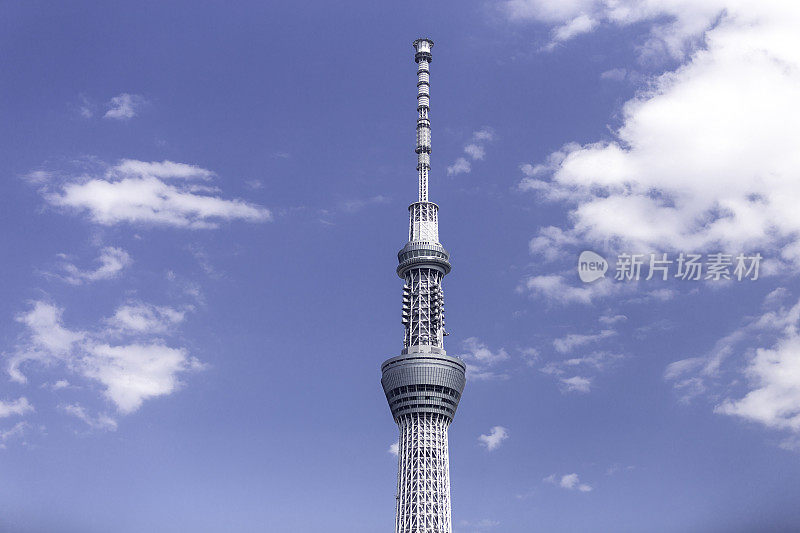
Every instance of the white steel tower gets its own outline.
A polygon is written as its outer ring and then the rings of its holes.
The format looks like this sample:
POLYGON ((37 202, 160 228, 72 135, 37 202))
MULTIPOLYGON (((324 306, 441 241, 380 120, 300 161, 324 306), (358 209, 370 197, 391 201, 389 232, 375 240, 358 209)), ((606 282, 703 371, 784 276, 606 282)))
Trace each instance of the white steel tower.
POLYGON ((448 253, 440 243, 438 233, 438 205, 428 201, 428 182, 430 166, 431 136, 429 113, 429 67, 433 42, 425 38, 414 41, 415 60, 418 65, 417 167, 419 183, 419 200, 410 205, 409 241, 398 254, 397 274, 404 280, 402 322, 405 328, 404 347, 400 355, 389 359, 382 364, 382 385, 394 419, 399 428, 398 475, 395 532, 400 533, 452 533, 448 446, 448 428, 455 414, 465 383, 465 365, 461 360, 447 355, 443 348, 444 326, 444 298, 441 280, 451 269, 448 253))

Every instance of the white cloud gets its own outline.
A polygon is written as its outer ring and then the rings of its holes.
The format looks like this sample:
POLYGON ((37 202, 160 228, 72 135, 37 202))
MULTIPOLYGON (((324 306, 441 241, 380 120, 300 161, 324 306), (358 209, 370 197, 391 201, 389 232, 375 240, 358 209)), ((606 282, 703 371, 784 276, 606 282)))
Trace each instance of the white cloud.
POLYGON ((598 25, 598 21, 587 15, 581 14, 556 29, 553 34, 553 40, 551 44, 551 48, 556 43, 568 40, 578 35, 592 31, 598 25))
POLYGON ((590 343, 594 343, 612 337, 616 335, 616 331, 608 329, 595 334, 569 334, 564 337, 555 339, 552 344, 558 352, 563 354, 572 351, 575 347, 583 346, 590 343))
MULTIPOLYGON (((107 110, 104 116, 107 119, 126 120, 134 117, 147 102, 142 96, 134 94, 124 93, 112 98, 107 105, 107 110)), ((83 110, 87 108, 83 107, 81 112, 86 116, 83 110)))
POLYGON ((216 228, 220 221, 239 220, 258 222, 271 220, 272 216, 268 209, 238 199, 228 200, 217 196, 217 189, 197 182, 210 180, 213 175, 210 171, 191 165, 168 161, 158 162, 146 162, 127 159, 95 175, 70 178, 55 190, 42 189, 45 199, 52 205, 88 214, 93 222, 107 226, 123 223, 136 223, 192 228, 216 228))
POLYGON ((28 361, 38 361, 47 363, 54 360, 67 358, 73 350, 73 346, 85 338, 85 332, 67 330, 61 326, 61 318, 62 310, 50 304, 40 301, 34 303, 33 308, 27 313, 17 315, 16 320, 26 326, 28 335, 28 342, 17 350, 8 360, 7 370, 12 380, 21 383, 27 382, 26 378, 19 368, 28 361))
POLYGON ((570 378, 561 378, 560 381, 564 388, 565 392, 571 392, 586 393, 590 392, 592 379, 579 376, 575 376, 570 378))
POLYGON ((687 2, 680 0, 634 0, 626 2, 613 2, 606 0, 508 0, 503 5, 506 14, 512 21, 536 21, 551 26, 551 40, 545 49, 553 49, 556 44, 593 30, 603 24, 626 26, 650 21, 649 39, 638 50, 643 57, 668 55, 675 58, 681 58, 724 10, 732 4, 747 5, 745 1, 726 2, 722 0, 707 0, 700 2, 687 2))
MULTIPOLYGON (((473 160, 483 160, 486 154, 485 145, 495 139, 494 130, 488 127, 485 127, 472 133, 472 141, 464 146, 464 152, 473 160)), ((458 157, 454 163, 447 167, 447 175, 457 175, 461 173, 467 173, 471 172, 472 166, 469 160, 463 157, 458 157)))
POLYGON ((371 205, 379 205, 389 202, 389 198, 382 195, 377 195, 365 198, 352 198, 339 203, 339 209, 344 212, 349 213, 356 213, 371 205))
POLYGON ((494 371, 493 368, 500 363, 509 359, 509 356, 505 349, 501 348, 497 351, 493 351, 484 343, 476 337, 469 337, 463 341, 463 347, 465 351, 461 356, 467 367, 467 378, 476 381, 484 380, 507 379, 508 375, 504 373, 494 371))
POLYGON ((178 388, 178 374, 196 367, 197 361, 189 357, 184 348, 171 348, 163 344, 156 342, 148 344, 135 344, 112 346, 108 344, 94 344, 88 347, 87 352, 80 363, 84 376, 95 379, 105 386, 105 394, 117 407, 120 412, 126 414, 137 410, 146 399, 170 394, 178 388))
POLYGON ((457 175, 463 173, 469 173, 471 170, 471 165, 469 161, 463 157, 459 157, 453 164, 447 167, 447 175, 457 175))
POLYGON ((534 366, 538 361, 540 357, 540 353, 538 349, 531 347, 521 350, 522 359, 523 358, 528 366, 534 366))
POLYGON ((587 305, 591 304, 598 300, 624 291, 633 289, 634 285, 630 284, 614 283, 606 278, 588 284, 572 285, 568 284, 563 276, 555 274, 528 276, 521 288, 526 289, 533 295, 544 298, 550 302, 562 305, 577 303, 587 305))
POLYGON ((602 72, 600 76, 602 80, 620 81, 624 80, 627 74, 627 70, 624 68, 615 68, 602 72))
POLYGON ((771 348, 758 347, 753 350, 744 350, 749 354, 743 372, 748 384, 749 391, 740 398, 726 398, 714 410, 723 414, 733 415, 757 422, 771 428, 784 429, 800 432, 800 331, 800 301, 792 307, 768 311, 733 333, 720 340, 713 351, 705 357, 678 361, 669 365, 665 374, 666 379, 676 379, 696 369, 706 378, 719 377, 724 362, 742 349, 742 344, 753 338, 766 338, 772 331, 777 339, 771 348))
POLYGON ((662 288, 650 291, 647 294, 647 298, 660 301, 667 301, 673 299, 677 295, 677 291, 673 289, 662 288))
POLYGON ((792 436, 783 440, 779 443, 779 447, 786 450, 800 452, 800 436, 792 436))
POLYGON ((117 421, 105 414, 100 414, 96 417, 93 417, 87 413, 84 407, 78 404, 61 405, 61 408, 64 412, 81 420, 93 429, 110 430, 112 431, 117 429, 117 421))
POLYGON ((472 138, 474 142, 480 143, 493 141, 495 138, 495 134, 493 129, 489 127, 484 127, 479 130, 473 132, 472 138))
POLYGON ((763 314, 750 319, 731 333, 717 341, 713 349, 703 356, 683 359, 672 363, 665 369, 665 379, 671 382, 686 402, 699 395, 706 394, 716 402, 715 412, 738 417, 773 429, 789 431, 795 435, 800 434, 800 301, 789 307, 782 306, 770 293, 763 304, 768 307, 763 314))
POLYGON ((26 326, 24 341, 10 358, 7 369, 12 379, 19 382, 28 381, 22 373, 22 365, 33 362, 45 363, 52 366, 58 364, 69 372, 97 382, 103 387, 106 398, 112 402, 120 413, 125 414, 136 411, 146 399, 172 394, 179 386, 179 375, 192 370, 199 370, 203 365, 183 348, 168 347, 161 339, 151 337, 155 333, 163 333, 168 326, 181 320, 184 315, 169 308, 141 305, 120 307, 109 322, 112 326, 90 331, 71 331, 61 324, 62 311, 53 304, 36 301, 31 310, 16 319, 26 326), (125 343, 111 343, 121 332, 131 336, 125 343))
POLYGON ((85 95, 80 95, 81 103, 79 107, 79 112, 82 117, 88 119, 93 117, 94 113, 95 104, 88 99, 85 95))
POLYGON ((474 531, 485 531, 496 527, 500 525, 500 521, 485 518, 475 521, 460 520, 459 525, 462 528, 470 528, 474 531))
POLYGON ((100 255, 97 260, 100 264, 95 270, 82 270, 72 263, 65 263, 61 265, 66 274, 59 276, 65 281, 74 285, 101 280, 106 280, 116 278, 124 269, 132 264, 132 260, 129 254, 125 250, 115 247, 106 247, 101 250, 100 255))
POLYGON ((594 378, 589 374, 601 372, 614 363, 624 358, 622 354, 606 351, 595 351, 586 355, 567 359, 550 361, 540 368, 541 372, 547 375, 553 376, 557 379, 562 392, 567 393, 573 392, 586 393, 590 392, 592 384, 594 378), (565 378, 566 374, 579 373, 583 374, 565 378))
POLYGON ((491 366, 497 363, 508 359, 509 357, 506 351, 502 348, 496 351, 490 350, 487 345, 475 337, 471 337, 464 340, 463 344, 468 353, 464 356, 477 362, 491 366))
POLYGON ((53 175, 51 172, 44 170, 35 170, 29 172, 25 175, 21 176, 23 180, 33 185, 41 185, 47 182, 52 179, 53 175))
POLYGON ((539 191, 548 199, 568 202, 571 224, 563 233, 587 243, 622 243, 637 249, 726 250, 750 252, 776 250, 781 260, 800 270, 800 216, 795 208, 800 201, 797 173, 800 161, 795 139, 800 138, 800 102, 796 96, 800 87, 800 5, 786 2, 709 1, 689 3, 682 1, 608 3, 599 1, 575 1, 517 0, 505 4, 512 18, 537 20, 561 28, 583 15, 611 24, 625 25, 649 21, 650 39, 640 52, 671 56, 685 61, 680 67, 653 79, 651 85, 622 107, 622 125, 614 131, 614 139, 581 145, 567 145, 542 164, 528 168, 539 172, 522 180, 520 188, 539 191))
POLYGON ((618 322, 623 322, 627 321, 627 316, 619 314, 616 315, 608 314, 600 317, 599 320, 603 325, 610 326, 615 324, 618 322))
POLYGON ((548 226, 539 230, 539 235, 533 238, 529 243, 529 249, 532 254, 540 254, 548 261, 553 261, 565 256, 564 248, 568 246, 573 246, 578 244, 579 240, 572 235, 555 226, 548 226))
POLYGON ((485 155, 485 149, 483 146, 475 144, 469 144, 464 147, 464 152, 468 154, 471 158, 476 160, 480 160, 484 159, 485 155))
POLYGON ((0 448, 4 448, 6 447, 5 443, 9 440, 23 437, 26 431, 29 427, 29 423, 23 421, 17 423, 8 430, 0 430, 0 448))
POLYGON ((498 448, 509 436, 507 429, 501 426, 493 426, 488 434, 483 434, 478 437, 479 443, 487 448, 488 451, 492 451, 498 448))
POLYGON ((111 169, 112 174, 116 174, 120 176, 130 176, 137 177, 142 176, 155 177, 161 179, 167 179, 192 180, 196 179, 207 181, 214 177, 214 173, 206 169, 193 165, 182 163, 178 163, 166 160, 161 162, 148 162, 130 159, 123 159, 111 169))
POLYGON ((387 452, 394 456, 397 457, 399 453, 399 442, 395 442, 390 445, 387 452))
POLYGON ((553 484, 568 490, 577 490, 581 492, 589 492, 594 489, 589 485, 581 482, 577 473, 572 473, 570 474, 566 474, 560 477, 560 478, 553 474, 543 479, 544 482, 553 484))
POLYGON ((106 321, 114 328, 124 332, 155 334, 163 333, 184 320, 185 312, 166 306, 157 306, 140 302, 131 302, 117 308, 113 316, 106 321))
POLYGON ((21 397, 13 401, 4 401, 0 400, 0 418, 6 418, 15 415, 22 416, 34 411, 34 408, 25 397, 21 397))
POLYGON ((70 385, 69 381, 65 379, 62 379, 57 381, 51 386, 52 390, 60 390, 66 388, 68 388, 70 385))
POLYGON ((796 431, 800 431, 800 335, 795 332, 788 337, 781 339, 773 349, 758 349, 755 356, 749 363, 745 370, 745 375, 749 380, 751 390, 741 398, 727 399, 716 408, 716 412, 737 416, 760 423, 768 427, 796 431))

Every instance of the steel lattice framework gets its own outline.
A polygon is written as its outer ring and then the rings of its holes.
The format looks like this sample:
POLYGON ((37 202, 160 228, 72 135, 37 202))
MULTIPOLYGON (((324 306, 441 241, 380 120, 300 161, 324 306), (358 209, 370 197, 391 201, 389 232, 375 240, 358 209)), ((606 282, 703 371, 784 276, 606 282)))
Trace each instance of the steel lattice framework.
POLYGON ((397 274, 404 280, 402 322, 405 328, 404 345, 401 355, 385 361, 382 366, 382 385, 394 419, 399 428, 397 503, 395 533, 452 533, 449 471, 448 428, 454 417, 465 383, 465 365, 460 359, 446 355, 443 345, 445 335, 443 279, 451 270, 448 253, 439 242, 438 225, 438 205, 428 201, 428 184, 430 168, 431 136, 429 113, 429 67, 433 42, 429 39, 417 39, 414 43, 418 77, 417 164, 419 191, 418 201, 409 206, 409 241, 398 254, 397 274))
POLYGON ((443 415, 415 413, 401 418, 398 423, 400 429, 399 448, 405 451, 399 457, 398 504, 398 511, 396 515, 396 531, 410 532, 425 531, 451 531, 448 443, 447 427, 450 421, 443 415))

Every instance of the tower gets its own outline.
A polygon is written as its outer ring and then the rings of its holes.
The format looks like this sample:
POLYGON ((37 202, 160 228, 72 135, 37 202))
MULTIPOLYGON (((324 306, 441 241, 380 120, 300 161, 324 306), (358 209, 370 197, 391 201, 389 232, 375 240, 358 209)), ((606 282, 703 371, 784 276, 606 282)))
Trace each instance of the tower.
POLYGON ((443 347, 444 330, 444 295, 441 282, 451 269, 448 253, 440 243, 438 233, 438 205, 428 201, 428 181, 430 168, 431 136, 429 113, 429 67, 433 42, 425 38, 414 41, 418 80, 416 146, 419 189, 418 201, 410 205, 409 241, 398 253, 397 275, 404 280, 403 293, 402 322, 405 328, 404 347, 400 355, 386 360, 382 365, 382 384, 393 417, 399 428, 398 473, 395 533, 452 533, 449 472, 448 428, 454 417, 465 383, 465 364, 458 359, 447 355, 443 347))

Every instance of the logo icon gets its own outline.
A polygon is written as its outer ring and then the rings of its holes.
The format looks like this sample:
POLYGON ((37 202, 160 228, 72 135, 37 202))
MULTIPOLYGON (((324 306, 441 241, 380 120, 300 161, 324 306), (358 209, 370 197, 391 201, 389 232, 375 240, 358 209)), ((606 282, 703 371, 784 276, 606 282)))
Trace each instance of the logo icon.
POLYGON ((608 263, 602 256, 592 251, 587 250, 581 253, 578 260, 578 275, 582 282, 586 283, 590 283, 605 276, 605 274, 608 269, 608 263))

